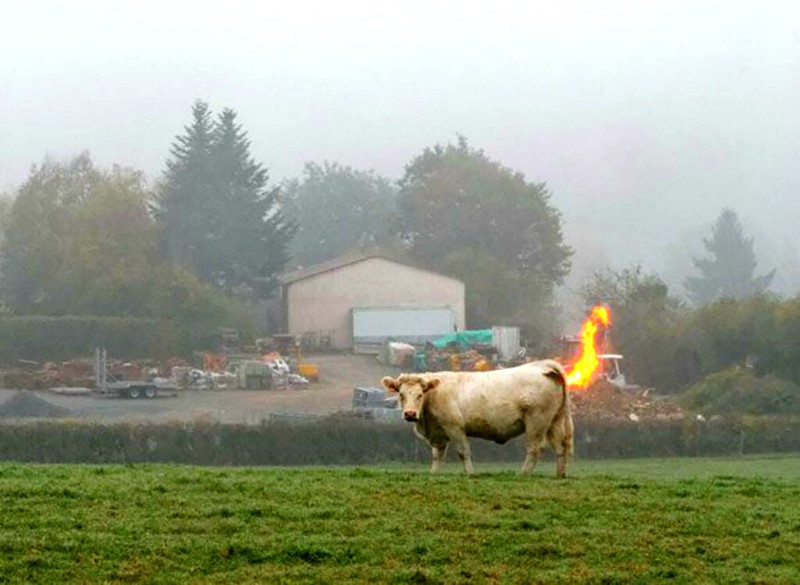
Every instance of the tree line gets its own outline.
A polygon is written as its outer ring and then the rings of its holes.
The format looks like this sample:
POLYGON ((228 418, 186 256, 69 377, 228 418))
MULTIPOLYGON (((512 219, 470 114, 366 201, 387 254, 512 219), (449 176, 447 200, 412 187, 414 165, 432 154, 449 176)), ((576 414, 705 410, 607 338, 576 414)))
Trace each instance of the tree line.
MULTIPOLYGON (((536 182, 498 162, 460 136, 453 142, 426 147, 408 162, 399 181, 333 162, 307 163, 300 177, 277 183, 271 180, 266 166, 253 158, 249 137, 231 108, 215 113, 200 100, 192 106, 190 123, 176 136, 161 176, 150 182, 143 173, 126 167, 96 168, 87 152, 65 162, 47 160, 35 166, 12 198, 1 201, 2 232, 0 255, 0 293, 5 312, 17 315, 123 316, 224 324, 247 322, 248 308, 275 295, 282 271, 312 264, 367 246, 384 248, 417 265, 462 279, 467 286, 467 322, 472 328, 506 324, 522 326, 524 338, 543 349, 558 330, 554 293, 570 270, 572 251, 563 234, 563 219, 545 182, 536 182)), ((684 283, 690 304, 676 297, 657 276, 644 273, 641 268, 600 272, 586 284, 585 301, 612 303, 619 318, 614 330, 639 380, 677 386, 697 378, 693 373, 680 374, 693 360, 676 359, 677 367, 656 364, 679 351, 663 352, 662 338, 689 314, 700 320, 722 299, 764 298, 775 272, 759 274, 752 240, 744 232, 733 209, 721 212, 705 244, 706 256, 695 259, 696 274, 684 283)))
POLYGON ((203 315, 219 315, 222 322, 238 307, 247 307, 274 296, 280 274, 289 268, 313 264, 365 246, 381 246, 419 265, 460 278, 466 282, 468 319, 474 328, 503 323, 521 324, 541 339, 547 334, 553 291, 568 273, 571 250, 563 240, 562 220, 544 183, 532 183, 460 138, 455 144, 430 146, 410 161, 400 182, 331 162, 307 164, 301 177, 278 184, 271 182, 266 167, 252 156, 250 142, 234 111, 225 108, 216 115, 204 101, 193 105, 190 122, 174 140, 163 174, 154 182, 130 167, 97 168, 87 152, 65 162, 49 160, 34 166, 3 215, 0 291, 6 311, 19 315, 87 315, 193 319, 203 315))

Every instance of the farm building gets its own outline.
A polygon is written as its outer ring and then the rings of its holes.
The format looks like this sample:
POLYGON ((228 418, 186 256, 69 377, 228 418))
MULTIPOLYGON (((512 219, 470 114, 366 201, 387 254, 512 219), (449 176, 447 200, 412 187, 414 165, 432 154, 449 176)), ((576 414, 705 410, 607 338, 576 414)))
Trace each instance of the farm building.
POLYGON ((374 351, 387 338, 421 343, 465 327, 465 284, 456 279, 412 266, 379 253, 358 253, 344 256, 286 274, 281 279, 281 299, 285 331, 302 339, 308 345, 334 349, 353 349, 357 351, 374 351))

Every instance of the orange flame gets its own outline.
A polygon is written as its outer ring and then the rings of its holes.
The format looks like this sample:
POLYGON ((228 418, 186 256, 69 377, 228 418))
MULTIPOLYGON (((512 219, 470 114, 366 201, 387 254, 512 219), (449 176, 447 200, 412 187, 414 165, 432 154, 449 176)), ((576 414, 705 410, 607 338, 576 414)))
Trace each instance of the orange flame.
POLYGON ((596 335, 600 326, 607 327, 611 324, 610 313, 607 307, 599 305, 594 307, 591 314, 583 324, 581 331, 581 357, 573 366, 567 378, 568 385, 576 389, 584 389, 592 383, 600 365, 597 355, 596 342, 596 335))

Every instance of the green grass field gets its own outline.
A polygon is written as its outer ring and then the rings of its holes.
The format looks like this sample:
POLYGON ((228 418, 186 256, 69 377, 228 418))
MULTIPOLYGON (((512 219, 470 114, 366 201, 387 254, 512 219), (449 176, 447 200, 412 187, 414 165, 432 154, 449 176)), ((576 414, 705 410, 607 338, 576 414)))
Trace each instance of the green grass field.
POLYGON ((567 481, 552 480, 553 463, 543 463, 534 477, 521 477, 507 467, 478 465, 479 476, 467 480, 452 463, 445 474, 432 478, 422 466, 385 468, 217 468, 156 465, 128 466, 46 466, 0 464, 0 582, 270 583, 274 582, 503 583, 552 582, 729 582, 800 583, 800 457, 644 460, 574 462, 567 481))

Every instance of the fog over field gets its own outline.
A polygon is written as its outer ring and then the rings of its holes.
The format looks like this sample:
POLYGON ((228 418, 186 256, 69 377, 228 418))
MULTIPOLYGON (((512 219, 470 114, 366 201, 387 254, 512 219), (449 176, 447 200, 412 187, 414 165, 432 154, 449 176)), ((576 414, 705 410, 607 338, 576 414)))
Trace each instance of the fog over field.
POLYGON ((0 23, 0 189, 9 191, 22 183, 31 164, 50 154, 61 159, 88 148, 99 165, 126 164, 158 178, 171 143, 195 98, 236 110, 250 135, 254 156, 268 167, 275 182, 298 175, 306 161, 327 159, 399 178, 406 163, 425 146, 463 135, 493 158, 551 187, 554 205, 563 212, 568 242, 577 250, 568 286, 574 287, 590 271, 607 263, 620 267, 639 261, 682 292, 688 257, 701 251, 701 241, 723 206, 735 208, 755 242, 761 269, 778 268, 773 289, 794 295, 800 286, 797 222, 800 215, 800 5, 794 2, 710 2, 514 3, 409 2, 391 7, 367 2, 256 4, 245 2, 32 2, 2 4, 0 23))

